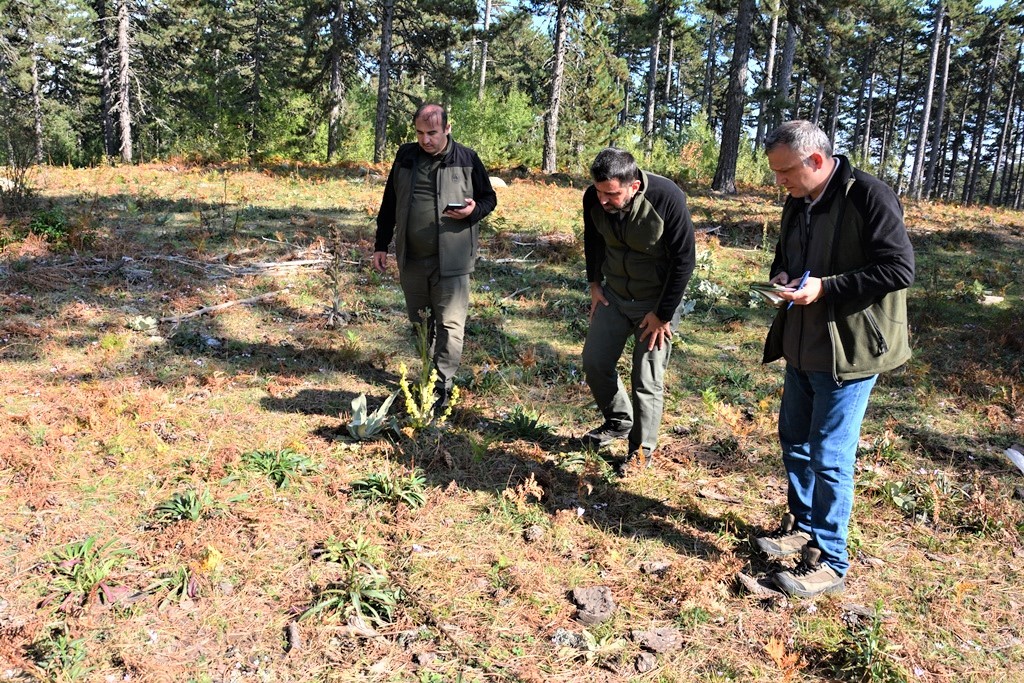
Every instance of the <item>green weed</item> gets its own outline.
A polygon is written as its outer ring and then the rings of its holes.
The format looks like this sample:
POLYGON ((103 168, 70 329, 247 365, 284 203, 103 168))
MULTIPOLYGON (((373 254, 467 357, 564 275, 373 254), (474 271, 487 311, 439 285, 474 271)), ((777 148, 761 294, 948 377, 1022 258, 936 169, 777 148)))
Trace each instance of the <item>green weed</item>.
POLYGON ((399 365, 400 378, 399 382, 400 390, 404 396, 407 415, 407 425, 415 432, 426 428, 440 425, 448 419, 459 398, 459 387, 453 386, 446 409, 440 415, 433 409, 438 398, 435 391, 439 378, 437 370, 433 367, 429 358, 428 325, 425 321, 414 325, 417 336, 417 348, 420 357, 421 367, 419 378, 411 386, 407 378, 408 369, 404 362, 399 365))
POLYGON ((392 622, 394 610, 401 596, 400 589, 389 586, 385 577, 371 567, 367 573, 352 570, 345 580, 331 584, 320 590, 315 597, 312 605, 300 617, 301 621, 322 613, 331 613, 345 616, 354 615, 364 619, 368 624, 385 625, 392 622))
POLYGON ((154 522, 164 525, 186 520, 197 521, 203 516, 204 510, 216 507, 216 502, 208 490, 196 491, 198 490, 190 488, 174 494, 166 500, 160 503, 154 508, 153 515, 154 522))
POLYGON ((361 565, 378 566, 382 555, 382 549, 365 538, 360 534, 354 538, 339 540, 333 537, 329 538, 322 546, 314 551, 314 556, 321 560, 340 564, 351 570, 361 565))
POLYGON ((122 564, 125 558, 134 555, 129 549, 114 546, 117 541, 113 540, 97 547, 97 536, 91 536, 83 541, 73 542, 51 553, 47 558, 53 577, 48 585, 52 592, 43 602, 49 603, 60 599, 59 609, 65 610, 74 605, 83 605, 95 597, 99 601, 112 602, 111 589, 115 587, 107 580, 111 573, 122 564))
POLYGON ((259 450, 247 452, 242 455, 242 463, 249 469, 265 475, 279 488, 287 487, 297 476, 308 475, 316 472, 320 469, 308 458, 289 448, 285 448, 276 451, 268 450, 259 450))
POLYGON ((67 240, 69 229, 68 221, 61 207, 53 207, 41 210, 35 213, 28 227, 28 232, 44 238, 48 243, 61 243, 67 240))
POLYGON ((551 436, 551 427, 541 422, 541 417, 539 413, 521 405, 517 405, 509 416, 498 424, 498 429, 501 434, 510 438, 517 438, 534 441, 543 441, 551 436))
POLYGON ((894 655, 900 648, 897 644, 891 643, 884 634, 882 607, 880 601, 876 606, 875 611, 867 624, 847 626, 845 639, 836 650, 839 660, 836 672, 842 680, 870 681, 874 683, 901 683, 908 680, 908 675, 895 659, 894 655))
POLYGON ((380 501, 396 503, 404 503, 415 510, 426 503, 425 492, 425 479, 420 469, 415 469, 408 474, 404 475, 397 473, 373 473, 364 478, 353 481, 351 485, 353 493, 356 497, 361 498, 374 502, 380 501))
POLYGON ((144 590, 149 593, 163 593, 160 603, 161 608, 171 602, 181 603, 188 598, 196 598, 199 594, 199 583, 188 567, 182 566, 161 576, 144 590))
POLYGON ((371 413, 367 410, 366 398, 365 394, 361 394, 351 401, 352 417, 347 427, 349 434, 357 440, 375 439, 388 430, 397 430, 394 418, 388 419, 388 413, 399 392, 396 391, 389 396, 380 407, 371 413))
POLYGON ((46 635, 38 639, 29 646, 28 653, 36 664, 47 674, 46 681, 73 681, 85 678, 94 668, 85 664, 87 653, 84 638, 72 638, 63 624, 46 635))

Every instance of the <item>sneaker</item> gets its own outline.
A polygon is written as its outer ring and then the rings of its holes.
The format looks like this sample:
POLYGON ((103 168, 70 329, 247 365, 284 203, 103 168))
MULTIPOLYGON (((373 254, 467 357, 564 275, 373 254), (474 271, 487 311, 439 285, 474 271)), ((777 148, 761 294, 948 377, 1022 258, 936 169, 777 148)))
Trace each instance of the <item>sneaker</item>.
POLYGON ((631 431, 631 427, 623 427, 618 423, 606 420, 602 425, 584 434, 581 439, 584 445, 595 449, 601 448, 610 444, 616 440, 626 438, 631 431))
POLYGON ((801 552, 801 560, 795 568, 777 573, 772 578, 777 587, 788 595, 804 598, 808 598, 823 594, 834 593, 843 591, 845 587, 845 578, 839 575, 828 565, 821 562, 821 549, 808 544, 804 546, 801 552))
POLYGON ((803 547, 811 541, 811 534, 796 528, 794 514, 786 513, 782 518, 779 529, 774 533, 754 539, 754 544, 757 549, 768 555, 776 557, 786 557, 800 553, 803 547))
POLYGON ((653 452, 649 449, 640 447, 630 451, 624 460, 617 466, 617 472, 619 476, 624 477, 644 469, 652 467, 653 463, 653 452))

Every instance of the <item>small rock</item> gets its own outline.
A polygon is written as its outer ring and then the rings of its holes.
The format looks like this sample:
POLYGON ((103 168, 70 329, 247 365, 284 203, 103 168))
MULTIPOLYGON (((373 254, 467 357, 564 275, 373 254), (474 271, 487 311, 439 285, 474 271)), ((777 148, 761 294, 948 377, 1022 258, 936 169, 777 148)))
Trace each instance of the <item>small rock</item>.
POLYGON ((572 600, 578 606, 577 620, 586 625, 596 625, 608 620, 614 614, 616 606, 609 588, 604 586, 576 588, 572 590, 572 600))
POLYGON ((300 650, 302 647, 302 639, 298 624, 294 621, 292 621, 287 624, 286 631, 286 639, 287 643, 286 648, 286 652, 292 652, 300 650))
POLYGON ((761 578, 757 579, 742 572, 737 573, 737 580, 741 587, 751 594, 760 597, 767 599, 776 599, 783 600, 787 597, 783 593, 777 590, 769 583, 769 579, 765 578, 761 578))
POLYGON ((641 563, 640 567, 640 571, 645 574, 652 575, 660 577, 664 575, 671 566, 671 562, 664 560, 654 560, 641 563))
POLYGON ((1024 487, 1015 487, 1013 498, 1020 500, 1024 500, 1024 487))
POLYGON ((501 187, 503 188, 508 186, 505 181, 498 177, 492 176, 489 178, 491 185, 495 188, 501 187))
POLYGON ((436 654, 429 652, 424 652, 422 653, 417 653, 413 654, 413 662, 420 666, 429 666, 436 658, 436 654))
POLYGON ((649 630, 632 630, 631 635, 632 639, 643 649, 656 653, 662 653, 674 650, 681 649, 683 643, 682 634, 674 628, 662 627, 649 630))
POLYGON ((655 655, 649 652, 641 652, 636 657, 634 665, 637 673, 643 674, 652 671, 657 665, 657 659, 655 655))
POLYGON ((541 540, 545 534, 544 529, 538 525, 532 525, 524 530, 524 539, 528 542, 532 543, 541 540))
POLYGON ((558 647, 568 647, 578 649, 585 649, 586 645, 585 639, 581 635, 559 627, 552 636, 551 640, 552 644, 558 647))

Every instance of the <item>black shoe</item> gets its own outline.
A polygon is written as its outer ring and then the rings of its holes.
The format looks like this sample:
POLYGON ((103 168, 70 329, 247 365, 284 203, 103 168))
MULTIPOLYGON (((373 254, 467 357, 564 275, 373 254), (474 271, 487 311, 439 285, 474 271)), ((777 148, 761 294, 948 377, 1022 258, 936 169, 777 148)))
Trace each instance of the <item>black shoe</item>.
POLYGON ((619 439, 623 439, 627 437, 631 431, 631 427, 624 427, 619 423, 607 420, 602 425, 588 432, 581 437, 581 440, 585 446, 595 449, 598 449, 608 445, 619 439))
POLYGON ((650 449, 639 447, 631 451, 622 462, 617 467, 617 474, 621 477, 625 477, 639 472, 640 470, 652 467, 653 463, 653 453, 650 449))

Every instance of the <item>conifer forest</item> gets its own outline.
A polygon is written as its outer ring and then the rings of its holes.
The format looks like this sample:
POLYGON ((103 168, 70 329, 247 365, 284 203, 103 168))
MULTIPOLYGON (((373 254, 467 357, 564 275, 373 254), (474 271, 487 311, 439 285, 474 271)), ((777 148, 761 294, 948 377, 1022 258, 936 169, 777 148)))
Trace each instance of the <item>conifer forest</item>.
POLYGON ((771 181, 755 151, 766 131, 787 118, 816 120, 833 138, 836 148, 910 197, 1020 208, 1024 183, 1023 19, 1021 1, 985 2, 903 0, 705 0, 554 0, 267 0, 0 0, 0 161, 81 166, 112 160, 129 163, 175 157, 198 161, 389 161, 396 145, 411 138, 411 112, 423 101, 439 101, 450 107, 455 138, 472 143, 488 166, 574 173, 584 170, 597 149, 612 143, 640 153, 647 167, 730 194, 739 183, 771 181))

